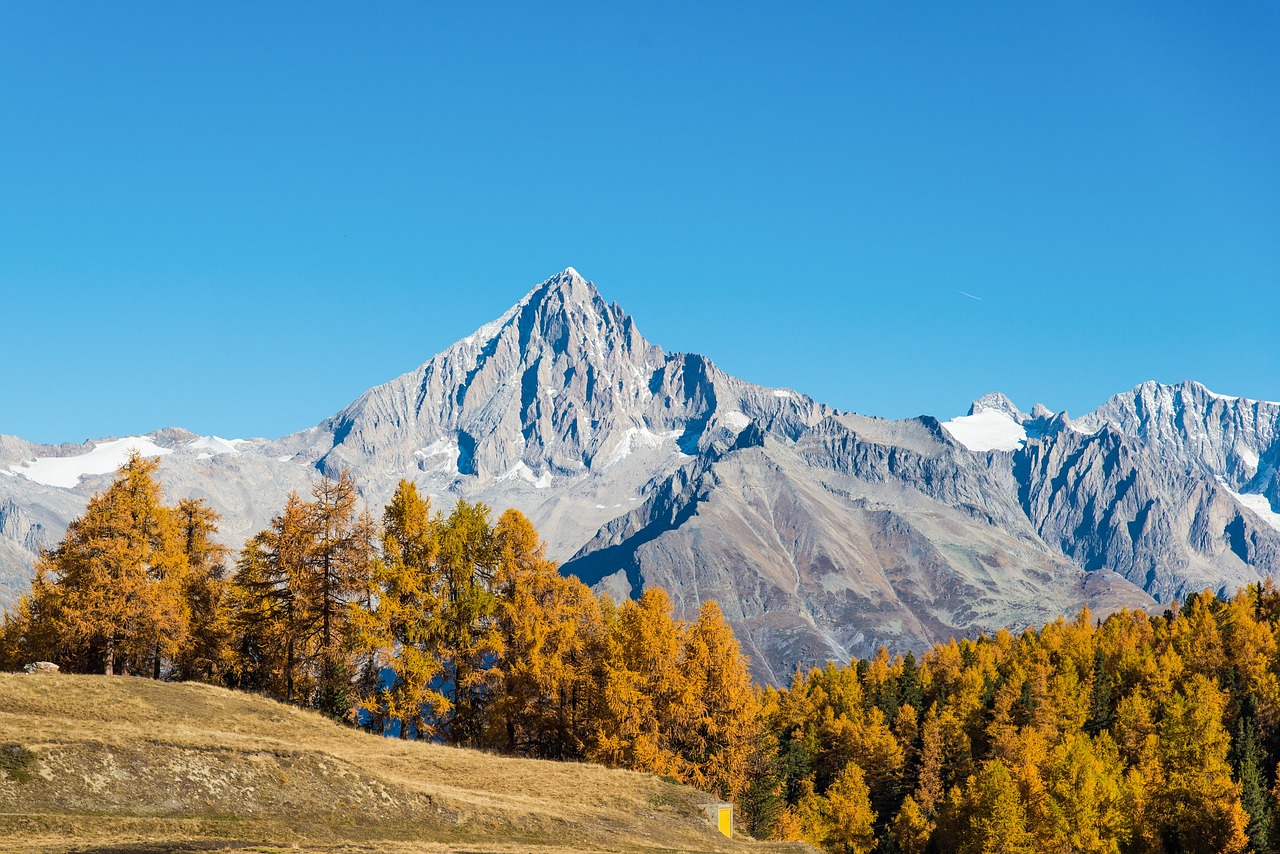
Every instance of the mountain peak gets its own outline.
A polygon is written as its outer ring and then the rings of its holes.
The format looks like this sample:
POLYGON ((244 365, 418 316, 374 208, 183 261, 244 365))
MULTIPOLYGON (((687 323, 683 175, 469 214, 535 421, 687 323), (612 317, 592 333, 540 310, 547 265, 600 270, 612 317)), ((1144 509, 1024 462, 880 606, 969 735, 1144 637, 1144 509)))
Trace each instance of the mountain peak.
POLYGON ((1189 399, 1201 407, 1213 401, 1220 401, 1230 406, 1235 405, 1249 407, 1260 405, 1269 406, 1280 406, 1280 403, 1219 393, 1212 390, 1199 381, 1187 379, 1176 383, 1164 383, 1153 380, 1145 381, 1129 391, 1115 395, 1104 404, 1102 410, 1112 406, 1116 403, 1141 399, 1148 402, 1161 402, 1169 406, 1179 406, 1189 399))
POLYGON ((527 481, 531 490, 620 466, 646 482, 721 439, 732 439, 756 418, 764 431, 793 438, 827 413, 825 409, 802 395, 755 386, 722 374, 707 359, 691 354, 668 354, 643 338, 632 319, 617 304, 610 304, 571 266, 538 284, 502 315, 407 374, 372 389, 302 439, 323 472, 360 468, 376 458, 380 465, 452 486, 455 478, 469 478, 467 489, 484 489, 500 483, 527 481))
POLYGON ((575 301, 590 302, 598 299, 603 301, 595 285, 580 274, 574 267, 570 266, 541 283, 532 290, 522 302, 544 302, 557 295, 563 300, 571 299, 575 301))
POLYGON ((488 345, 510 325, 519 323, 522 316, 531 313, 543 316, 566 313, 571 306, 580 305, 585 313, 587 306, 592 306, 592 315, 599 315, 605 304, 594 284, 582 277, 574 267, 570 266, 536 285, 498 318, 483 325, 471 334, 461 339, 445 350, 442 355, 471 351, 482 350, 488 345), (600 308, 594 306, 598 301, 600 308))
POLYGON ((974 416, 985 410, 993 410, 1004 414, 1016 422, 1026 421, 1026 416, 1007 396, 1000 392, 993 392, 984 395, 973 402, 970 407, 969 416, 974 416))

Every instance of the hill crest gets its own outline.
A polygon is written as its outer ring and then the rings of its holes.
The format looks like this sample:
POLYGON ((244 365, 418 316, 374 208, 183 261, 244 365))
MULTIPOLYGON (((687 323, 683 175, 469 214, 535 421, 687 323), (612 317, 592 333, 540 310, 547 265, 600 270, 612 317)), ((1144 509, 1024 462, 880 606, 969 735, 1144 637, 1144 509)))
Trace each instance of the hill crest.
MULTIPOLYGON (((171 684, 129 677, 0 674, 0 744, 15 744, 32 753, 22 780, 0 774, 0 838, 31 845, 26 850, 59 850, 58 841, 102 848, 180 842, 202 848, 300 844, 304 850, 342 850, 353 845, 385 851, 433 850, 510 851, 512 843, 531 851, 736 851, 743 845, 719 836, 700 807, 715 798, 649 775, 588 765, 502 757, 426 743, 383 738, 344 727, 320 715, 247 694, 195 683, 171 684)), ((803 846, 754 844, 752 850, 801 851, 803 846)))

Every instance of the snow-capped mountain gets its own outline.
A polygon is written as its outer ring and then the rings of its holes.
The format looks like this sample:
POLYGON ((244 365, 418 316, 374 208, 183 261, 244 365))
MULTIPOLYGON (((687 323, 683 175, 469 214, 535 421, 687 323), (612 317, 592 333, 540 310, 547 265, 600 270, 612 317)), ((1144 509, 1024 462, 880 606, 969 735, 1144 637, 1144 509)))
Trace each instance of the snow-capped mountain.
POLYGON ((1204 587, 1228 590, 1280 570, 1277 461, 1280 456, 1280 405, 1216 396, 1197 384, 1139 386, 1078 420, 1038 405, 1028 415, 999 393, 976 400, 969 414, 943 423, 928 417, 896 422, 839 412, 792 390, 761 387, 726 375, 702 355, 668 353, 643 338, 632 319, 571 268, 536 286, 506 313, 408 373, 374 388, 316 427, 275 440, 204 437, 179 429, 54 448, 0 436, 0 605, 26 587, 35 552, 52 544, 132 448, 161 459, 160 475, 169 498, 204 497, 223 515, 222 532, 232 548, 266 524, 291 489, 305 491, 313 479, 350 468, 375 510, 407 476, 446 507, 456 496, 522 510, 534 521, 565 569, 619 598, 660 583, 688 616, 708 597, 720 602, 765 680, 785 682, 795 665, 868 654, 881 642, 897 649, 919 648, 951 634, 1034 624, 1080 608, 1147 607, 1204 587))

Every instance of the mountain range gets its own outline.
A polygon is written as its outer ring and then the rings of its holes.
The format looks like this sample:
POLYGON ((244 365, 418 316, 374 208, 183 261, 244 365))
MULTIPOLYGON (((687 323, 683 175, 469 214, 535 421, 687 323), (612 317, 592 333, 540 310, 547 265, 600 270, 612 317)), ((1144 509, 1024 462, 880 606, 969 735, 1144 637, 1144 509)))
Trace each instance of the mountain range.
POLYGON ((132 448, 161 458, 160 477, 168 498, 203 497, 223 515, 223 538, 233 548, 269 522, 290 489, 305 492, 316 478, 350 468, 371 508, 382 507, 401 478, 413 479, 444 509, 457 497, 520 509, 535 523, 561 567, 618 600, 655 584, 667 588, 681 616, 692 616, 708 598, 720 602, 763 682, 784 683, 797 666, 872 654, 878 646, 916 651, 949 636, 1039 624, 1087 605, 1100 615, 1122 607, 1152 609, 1206 588, 1228 592, 1280 570, 1280 404, 1214 394, 1198 383, 1144 383, 1076 420, 1038 405, 1027 415, 1000 393, 984 396, 961 418, 889 420, 837 410, 792 389, 762 387, 725 374, 703 355, 666 352, 642 336, 631 318, 570 267, 536 286, 507 312, 403 376, 376 387, 315 427, 280 438, 226 440, 171 427, 146 435, 50 447, 0 435, 0 607, 25 590, 38 549, 51 547, 132 448))

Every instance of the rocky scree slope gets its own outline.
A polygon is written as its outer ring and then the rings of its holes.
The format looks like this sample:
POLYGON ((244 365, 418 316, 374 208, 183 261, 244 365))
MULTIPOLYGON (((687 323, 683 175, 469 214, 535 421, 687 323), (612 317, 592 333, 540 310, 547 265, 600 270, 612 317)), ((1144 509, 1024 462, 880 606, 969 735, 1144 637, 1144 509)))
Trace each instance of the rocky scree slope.
POLYGON ((759 680, 785 684, 795 666, 873 653, 878 646, 919 650, 953 635, 1002 627, 1023 628, 1087 606, 1102 614, 1121 607, 1148 608, 1155 603, 1141 589, 1108 571, 1087 572, 1045 543, 1018 504, 1018 487, 1009 470, 988 465, 951 440, 932 417, 895 422, 852 415, 830 416, 789 443, 752 425, 727 447, 710 449, 655 486, 643 505, 603 527, 564 568, 620 598, 653 583, 670 591, 681 613, 691 614, 705 598, 718 600, 750 655, 759 680))

